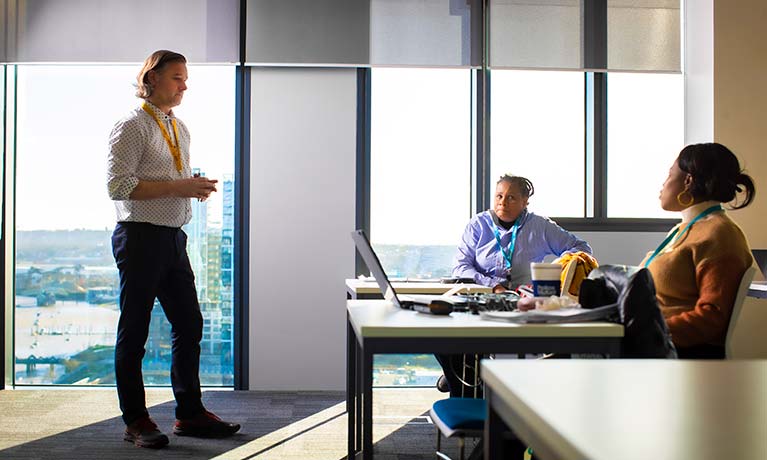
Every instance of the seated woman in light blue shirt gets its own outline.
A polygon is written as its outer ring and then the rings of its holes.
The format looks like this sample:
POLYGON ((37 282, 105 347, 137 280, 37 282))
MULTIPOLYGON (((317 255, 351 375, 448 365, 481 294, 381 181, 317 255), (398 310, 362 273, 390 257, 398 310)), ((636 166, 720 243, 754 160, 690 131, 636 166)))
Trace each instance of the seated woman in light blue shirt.
POLYGON ((530 262, 542 262, 545 256, 550 255, 558 257, 564 253, 581 251, 591 254, 592 250, 589 244, 559 226, 551 220, 528 211, 527 207, 529 198, 534 194, 534 186, 526 177, 505 175, 497 182, 493 209, 482 212, 473 217, 466 228, 459 246, 452 274, 456 277, 472 278, 476 283, 491 287, 497 292, 531 283, 530 262))
MULTIPOLYGON (((493 209, 485 211, 473 217, 466 227, 458 249, 452 276, 473 279, 476 283, 491 287, 497 293, 531 283, 530 262, 543 262, 544 256, 551 255, 558 257, 567 252, 581 251, 591 254, 592 250, 589 244, 565 230, 549 219, 535 214, 527 210, 528 201, 534 192, 533 184, 525 177, 505 175, 497 182, 493 209)), ((463 355, 435 355, 443 369, 444 374, 439 380, 437 386, 442 391, 450 391, 451 397, 473 395, 473 388, 464 386, 456 375, 463 364, 463 355)), ((473 369, 467 369, 465 382, 473 382, 473 369)))

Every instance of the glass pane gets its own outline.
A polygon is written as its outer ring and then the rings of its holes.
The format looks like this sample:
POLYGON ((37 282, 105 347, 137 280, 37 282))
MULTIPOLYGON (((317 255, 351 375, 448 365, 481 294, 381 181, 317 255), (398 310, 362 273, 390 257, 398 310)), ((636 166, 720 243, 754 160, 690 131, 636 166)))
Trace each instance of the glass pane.
POLYGON ((676 214, 661 210, 658 199, 659 193, 668 171, 684 144, 684 81, 682 75, 610 73, 608 79, 608 186, 608 217, 657 218, 675 218, 676 214))
POLYGON ((576 72, 494 70, 492 74, 491 107, 491 192, 499 177, 505 173, 527 177, 534 184, 535 192, 529 203, 529 210, 541 215, 556 217, 584 217, 585 164, 584 135, 584 74, 576 72))
POLYGON ((371 241, 390 277, 436 278, 450 274, 457 245, 470 215, 471 90, 470 71, 457 69, 373 69, 372 73, 371 94, 371 241))
MULTIPOLYGON (((133 66, 18 66, 16 206, 15 307, 15 384, 114 384, 114 344, 118 315, 118 277, 111 250, 111 235, 115 222, 115 210, 105 190, 107 139, 114 123, 138 104, 132 84, 139 69, 133 66)), ((189 67, 188 94, 176 112, 193 134, 192 166, 207 176, 223 179, 219 191, 204 203, 194 203, 194 218, 184 229, 189 235, 188 251, 195 271, 199 298, 205 320, 200 373, 203 385, 232 385, 232 286, 223 282, 225 267, 231 266, 232 199, 231 186, 234 154, 234 72, 232 67, 189 67)), ((145 384, 170 384, 170 327, 156 302, 144 362, 145 384)))
MULTIPOLYGON (((450 274, 457 245, 470 216, 471 101, 471 71, 456 69, 380 69, 372 69, 371 91, 371 241, 389 277, 436 278, 450 274)), ((433 385, 442 371, 432 355, 388 355, 375 357, 374 384, 379 386, 402 385, 433 385)))

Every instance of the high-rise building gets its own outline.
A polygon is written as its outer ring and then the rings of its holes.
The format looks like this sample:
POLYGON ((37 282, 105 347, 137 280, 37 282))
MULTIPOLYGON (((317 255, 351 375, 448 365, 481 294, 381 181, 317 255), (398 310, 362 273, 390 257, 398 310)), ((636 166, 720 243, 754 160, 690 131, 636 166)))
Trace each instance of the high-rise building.
POLYGON ((222 365, 227 368, 231 368, 233 361, 233 297, 234 253, 233 249, 234 237, 234 177, 230 174, 223 177, 223 196, 221 242, 220 249, 221 315, 222 365))
MULTIPOLYGON (((182 227, 188 238, 187 251, 192 269, 195 275, 195 286, 197 290, 198 298, 202 302, 208 300, 207 287, 207 273, 205 266, 207 259, 207 229, 208 225, 207 220, 207 202, 192 199, 192 218, 190 222, 182 227)), ((193 174, 206 175, 199 168, 193 168, 193 174)))

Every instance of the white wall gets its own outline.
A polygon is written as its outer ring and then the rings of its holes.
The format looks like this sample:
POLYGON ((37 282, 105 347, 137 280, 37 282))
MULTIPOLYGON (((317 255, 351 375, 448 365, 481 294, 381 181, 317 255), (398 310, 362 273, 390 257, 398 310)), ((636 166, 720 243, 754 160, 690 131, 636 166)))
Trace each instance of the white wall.
POLYGON ((356 69, 255 68, 252 72, 250 221, 249 386, 250 390, 342 390, 345 384, 345 298, 344 279, 354 275, 354 248, 350 235, 355 221, 356 69))
POLYGON ((613 264, 638 265, 644 258, 647 252, 654 251, 662 241, 666 234, 665 232, 574 232, 581 238, 588 242, 592 247, 596 258, 600 265, 613 264))
POLYGON ((684 29, 685 41, 684 60, 685 82, 685 144, 708 142, 714 141, 714 38, 713 33, 714 23, 713 0, 687 0, 684 6, 684 14, 685 20, 684 29))

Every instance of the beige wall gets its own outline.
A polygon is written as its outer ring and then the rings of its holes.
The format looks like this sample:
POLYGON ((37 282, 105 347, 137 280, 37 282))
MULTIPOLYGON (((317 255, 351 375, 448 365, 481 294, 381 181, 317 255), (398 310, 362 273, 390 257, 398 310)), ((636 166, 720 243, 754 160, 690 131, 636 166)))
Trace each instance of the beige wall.
POLYGON ((726 145, 734 151, 756 183, 757 197, 754 203, 741 211, 732 212, 731 216, 740 224, 753 248, 767 248, 767 26, 767 0, 714 0, 714 136, 716 141, 726 145))

